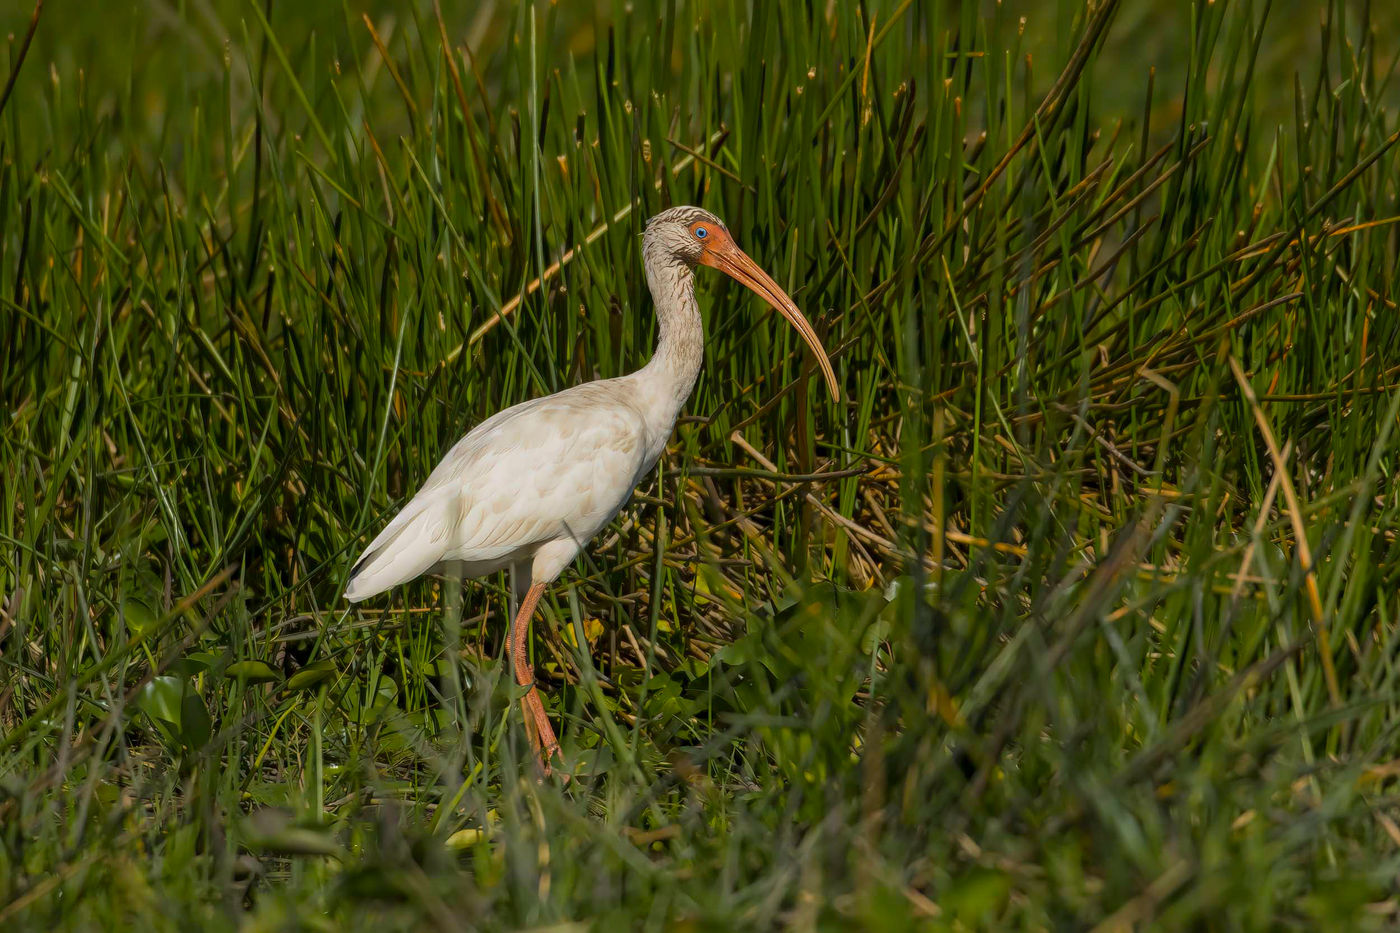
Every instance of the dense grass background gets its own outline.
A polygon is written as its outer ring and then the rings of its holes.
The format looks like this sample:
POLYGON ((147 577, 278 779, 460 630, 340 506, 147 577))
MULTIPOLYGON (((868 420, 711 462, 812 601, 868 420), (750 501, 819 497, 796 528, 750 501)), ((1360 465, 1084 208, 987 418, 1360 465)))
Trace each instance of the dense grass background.
POLYGON ((30 40, 28 2, 0 6, 0 210, 0 928, 572 928, 1299 929, 1389 927, 1400 917, 1400 690, 1396 466, 1400 338, 1396 279, 1400 14, 1365 3, 933 3, 304 4, 202 0, 103 5, 48 0, 30 40), (713 208, 819 324, 847 394, 833 405, 793 336, 734 284, 702 277, 711 356, 656 478, 548 596, 534 649, 575 780, 536 783, 501 655, 505 581, 454 589, 426 580, 351 612, 337 597, 354 554, 460 433, 508 403, 641 365, 654 336, 637 235, 655 209, 687 201, 713 208))

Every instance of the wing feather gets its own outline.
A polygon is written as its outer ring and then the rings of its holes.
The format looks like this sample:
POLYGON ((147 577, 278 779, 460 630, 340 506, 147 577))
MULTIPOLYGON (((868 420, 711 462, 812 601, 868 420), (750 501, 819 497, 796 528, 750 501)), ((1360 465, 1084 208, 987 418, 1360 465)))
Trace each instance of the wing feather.
POLYGON ((450 493, 445 490, 431 490, 416 496, 373 541, 356 564, 345 591, 346 598, 352 602, 360 601, 420 575, 441 560, 450 542, 455 516, 450 493))
POLYGON ((485 566, 524 554, 551 540, 572 537, 585 542, 613 517, 626 501, 645 466, 646 421, 613 381, 584 385, 507 409, 477 426, 448 451, 413 498, 370 544, 353 570, 345 595, 352 601, 362 600, 420 575, 442 561, 458 561, 485 566))

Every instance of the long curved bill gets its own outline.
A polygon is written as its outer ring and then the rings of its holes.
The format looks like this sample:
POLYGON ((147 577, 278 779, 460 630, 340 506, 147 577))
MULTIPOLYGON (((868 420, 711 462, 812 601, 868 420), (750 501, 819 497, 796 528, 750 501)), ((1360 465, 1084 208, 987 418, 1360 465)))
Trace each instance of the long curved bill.
POLYGON ((716 242, 705 249, 699 260, 703 264, 716 268, 748 287, 782 315, 796 329, 815 356, 834 401, 840 401, 840 393, 832 365, 812 326, 792 300, 763 269, 759 266, 726 235, 723 242, 716 242))

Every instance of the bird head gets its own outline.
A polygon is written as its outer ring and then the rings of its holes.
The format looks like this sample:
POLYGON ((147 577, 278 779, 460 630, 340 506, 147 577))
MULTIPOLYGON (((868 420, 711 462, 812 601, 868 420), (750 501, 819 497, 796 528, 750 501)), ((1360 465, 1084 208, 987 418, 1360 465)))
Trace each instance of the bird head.
POLYGON ((644 237, 644 247, 648 253, 660 253, 693 266, 703 262, 702 257, 710 246, 729 236, 727 228, 718 217, 698 207, 677 206, 658 213, 648 220, 644 237))
POLYGON ((840 396, 835 375, 827 355, 811 325, 793 301, 762 268, 738 247, 723 222, 710 212, 691 206, 677 206, 654 215, 648 222, 644 238, 644 252, 650 257, 659 254, 681 260, 689 266, 704 265, 721 271, 746 286, 782 315, 798 332, 816 357, 834 400, 839 400, 840 396))

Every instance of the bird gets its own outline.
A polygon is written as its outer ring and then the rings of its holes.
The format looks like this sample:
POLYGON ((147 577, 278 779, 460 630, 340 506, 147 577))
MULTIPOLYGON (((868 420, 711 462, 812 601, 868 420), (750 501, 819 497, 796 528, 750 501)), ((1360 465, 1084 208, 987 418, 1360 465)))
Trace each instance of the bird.
POLYGON ((629 375, 584 383, 512 406, 484 420, 451 447, 420 488, 365 549, 352 568, 344 590, 345 600, 360 602, 427 573, 452 573, 468 579, 510 570, 515 608, 506 642, 512 673, 519 688, 526 734, 545 778, 563 757, 536 683, 528 652, 529 630, 539 599, 597 533, 627 504, 636 486, 653 470, 697 381, 703 361, 705 335, 695 291, 695 270, 700 266, 717 269, 751 289, 795 328, 816 359, 833 399, 841 397, 832 364, 813 327, 784 290, 739 247, 723 221, 699 207, 677 205, 650 218, 641 237, 643 265, 657 320, 658 340, 650 361, 629 375))

